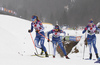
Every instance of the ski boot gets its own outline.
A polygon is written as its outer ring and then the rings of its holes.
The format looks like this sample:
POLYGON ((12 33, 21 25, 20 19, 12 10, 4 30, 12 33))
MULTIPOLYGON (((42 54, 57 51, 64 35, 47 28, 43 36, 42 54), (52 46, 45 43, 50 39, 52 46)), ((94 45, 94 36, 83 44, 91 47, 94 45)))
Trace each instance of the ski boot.
POLYGON ((65 55, 66 59, 71 59, 66 55, 65 55))
POLYGON ((55 58, 54 54, 53 57, 54 58, 55 58))
POLYGON ((43 51, 44 52, 42 48, 41 47, 41 51, 40 55, 43 55, 43 51))
POLYGON ((45 57, 49 57, 49 56, 47 52, 45 52, 45 57))
POLYGON ((89 58, 91 61, 92 57, 92 53, 90 53, 90 56, 89 58))
POLYGON ((98 56, 98 52, 96 55, 97 60, 100 60, 100 57, 98 56))

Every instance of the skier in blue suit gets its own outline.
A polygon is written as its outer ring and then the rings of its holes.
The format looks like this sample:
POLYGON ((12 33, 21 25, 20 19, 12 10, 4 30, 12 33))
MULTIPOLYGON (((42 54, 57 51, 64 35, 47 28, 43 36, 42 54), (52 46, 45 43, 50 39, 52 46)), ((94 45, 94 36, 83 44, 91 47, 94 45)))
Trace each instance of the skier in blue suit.
POLYGON ((53 34, 52 39, 53 47, 54 51, 53 58, 55 58, 56 52, 55 54, 56 50, 56 48, 57 42, 58 44, 62 50, 66 58, 69 59, 69 57, 68 57, 66 52, 63 46, 62 41, 60 38, 60 34, 63 33, 64 33, 64 40, 65 42, 65 37, 66 33, 64 31, 60 30, 58 25, 55 25, 55 28, 47 33, 48 39, 48 43, 50 41, 49 38, 49 34, 53 33, 51 34, 53 34))
POLYGON ((88 32, 87 37, 87 41, 89 48, 90 57, 89 58, 91 61, 92 57, 92 53, 91 48, 92 50, 92 46, 93 44, 94 51, 96 55, 96 58, 99 59, 98 52, 96 46, 96 35, 95 34, 96 30, 99 30, 95 24, 94 26, 93 20, 90 20, 89 23, 85 28, 82 33, 84 34, 87 30, 88 32))
POLYGON ((30 33, 31 32, 33 31, 33 28, 35 28, 36 31, 36 37, 35 37, 35 41, 34 42, 35 42, 35 45, 37 48, 40 48, 42 50, 41 55, 43 54, 43 50, 45 52, 45 56, 48 57, 48 54, 46 49, 44 45, 45 38, 43 36, 45 36, 45 34, 44 34, 44 27, 43 27, 43 24, 41 23, 41 21, 39 21, 38 17, 34 15, 34 16, 32 16, 32 23, 31 23, 31 29, 27 31, 30 33), (39 45, 39 41, 40 41, 40 45, 39 45), (41 34, 43 34, 41 35, 41 34), (42 35, 44 35, 42 36, 42 35))

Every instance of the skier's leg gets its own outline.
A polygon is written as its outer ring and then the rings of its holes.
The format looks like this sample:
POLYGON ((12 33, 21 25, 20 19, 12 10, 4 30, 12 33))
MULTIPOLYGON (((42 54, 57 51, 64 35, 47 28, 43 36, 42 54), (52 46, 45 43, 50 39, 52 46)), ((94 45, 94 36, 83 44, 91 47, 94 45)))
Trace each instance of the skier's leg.
POLYGON ((89 49, 89 53, 92 54, 92 43, 88 43, 89 49))
POLYGON ((45 49, 44 43, 45 39, 43 38, 41 38, 40 41, 41 46, 45 53, 46 51, 47 53, 46 47, 45 49))
POLYGON ((87 41, 89 48, 89 55, 90 53, 89 59, 92 59, 92 53, 91 49, 92 51, 92 46, 91 39, 87 39, 87 41))
POLYGON ((58 42, 58 44, 63 52, 66 58, 69 59, 69 57, 68 57, 66 52, 60 39, 58 42))
POLYGON ((45 36, 44 32, 42 32, 40 33, 41 35, 40 35, 40 44, 44 52, 47 52, 46 48, 45 49, 44 42, 45 42, 45 38, 43 36, 45 36), (43 36, 42 35, 43 35, 43 36))
POLYGON ((46 49, 44 45, 45 38, 41 38, 40 41, 41 47, 45 53, 46 57, 48 57, 48 54, 46 49))
POLYGON ((96 55, 96 58, 99 58, 98 53, 96 46, 96 37, 95 37, 92 42, 93 44, 94 51, 96 55))
POLYGON ((66 52, 61 41, 59 41, 58 44, 63 52, 65 56, 66 55, 68 54, 66 52))
POLYGON ((42 55, 44 51, 43 52, 43 48, 41 48, 41 53, 40 54, 42 55))
POLYGON ((56 52, 56 41, 52 41, 53 47, 53 58, 55 58, 56 52))
POLYGON ((41 48, 41 45, 39 45, 39 39, 40 41, 39 37, 35 37, 35 38, 34 42, 36 47, 39 48, 41 48))

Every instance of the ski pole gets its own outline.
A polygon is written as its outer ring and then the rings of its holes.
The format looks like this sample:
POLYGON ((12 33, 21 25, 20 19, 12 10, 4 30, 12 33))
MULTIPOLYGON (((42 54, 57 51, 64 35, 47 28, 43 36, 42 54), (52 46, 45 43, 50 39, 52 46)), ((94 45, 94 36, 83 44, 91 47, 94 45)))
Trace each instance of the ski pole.
MULTIPOLYGON (((83 58, 84 60, 85 48, 85 42, 84 40, 84 45, 83 54, 83 58)), ((85 34, 85 40, 86 38, 86 32, 85 34)))
POLYGON ((39 32, 38 33, 45 38, 50 41, 50 39, 49 39, 43 35, 39 32))
POLYGON ((49 53, 50 55, 50 46, 49 42, 48 43, 49 53))
POLYGON ((34 41, 32 36, 30 32, 30 34, 31 38, 34 46, 37 53, 38 54, 34 41))

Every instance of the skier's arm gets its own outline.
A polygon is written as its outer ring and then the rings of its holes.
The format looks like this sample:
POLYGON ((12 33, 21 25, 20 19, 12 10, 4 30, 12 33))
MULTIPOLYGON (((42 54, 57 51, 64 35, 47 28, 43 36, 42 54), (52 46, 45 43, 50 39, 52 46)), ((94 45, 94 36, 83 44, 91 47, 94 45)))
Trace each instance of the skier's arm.
POLYGON ((100 29, 96 26, 96 30, 100 33, 100 29))
POLYGON ((86 26, 82 33, 84 34, 86 31, 88 27, 89 26, 86 26))
POLYGON ((44 28, 42 22, 40 22, 39 24, 40 26, 40 30, 41 28, 40 32, 44 30, 44 28))
POLYGON ((96 30, 100 30, 99 29, 96 25, 96 30))
POLYGON ((49 40, 49 34, 53 33, 53 30, 49 31, 47 34, 49 40))
POLYGON ((31 23, 31 33, 33 30, 33 23, 31 23))
POLYGON ((66 32, 61 30, 61 33, 64 33, 64 38, 66 36, 66 32))

